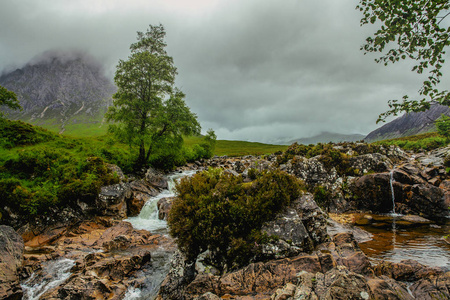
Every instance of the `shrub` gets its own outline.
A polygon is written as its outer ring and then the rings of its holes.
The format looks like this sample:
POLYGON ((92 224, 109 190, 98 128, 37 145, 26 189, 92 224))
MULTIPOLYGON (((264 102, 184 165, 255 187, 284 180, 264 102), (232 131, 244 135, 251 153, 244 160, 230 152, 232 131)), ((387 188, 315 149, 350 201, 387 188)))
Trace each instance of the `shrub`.
POLYGON ((174 201, 168 220, 171 235, 175 237, 179 248, 190 261, 194 261, 199 253, 209 250, 211 254, 211 264, 222 271, 226 269, 234 269, 242 266, 258 255, 260 246, 268 237, 261 233, 261 228, 264 223, 273 219, 276 214, 300 195, 300 184, 296 178, 278 170, 274 171, 264 171, 258 174, 253 182, 244 183, 242 176, 234 176, 219 169, 212 169, 197 174, 192 177, 183 179, 175 186, 179 197, 174 201))
POLYGON ((319 206, 323 209, 328 211, 328 209, 331 203, 331 193, 328 189, 320 185, 315 187, 313 192, 314 196, 314 199, 318 206, 319 206))

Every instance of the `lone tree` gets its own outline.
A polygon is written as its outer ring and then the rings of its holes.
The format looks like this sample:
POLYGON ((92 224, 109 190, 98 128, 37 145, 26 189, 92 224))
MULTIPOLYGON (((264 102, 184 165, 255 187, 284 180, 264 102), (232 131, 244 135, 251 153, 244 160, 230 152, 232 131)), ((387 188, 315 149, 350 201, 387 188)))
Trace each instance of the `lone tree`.
MULTIPOLYGON (((0 86, 0 106, 4 105, 13 110, 22 110, 22 108, 20 105, 16 95, 14 92, 8 90, 2 86, 0 86)), ((0 111, 0 118, 4 118, 4 113, 0 111)))
POLYGON ((402 100, 389 100, 389 110, 379 116, 377 122, 384 121, 387 116, 396 115, 400 112, 413 112, 424 111, 430 108, 431 104, 450 105, 450 92, 446 90, 439 90, 438 85, 442 76, 441 70, 445 60, 445 48, 450 45, 450 28, 444 20, 449 16, 450 1, 446 0, 361 0, 357 7, 364 15, 361 21, 361 25, 368 24, 375 24, 380 27, 374 34, 366 39, 366 43, 360 48, 366 52, 381 52, 382 56, 376 59, 377 63, 387 64, 409 59, 417 62, 411 70, 420 74, 428 72, 427 77, 418 91, 421 99, 410 100, 406 94, 402 100))
POLYGON ((131 53, 127 60, 120 60, 114 78, 118 91, 113 96, 113 105, 109 109, 106 115, 107 120, 115 122, 108 128, 116 137, 134 147, 138 147, 138 155, 135 166, 139 167, 147 165, 151 156, 157 152, 163 155, 175 155, 175 151, 180 151, 183 142, 182 135, 200 134, 200 126, 196 117, 185 104, 184 99, 185 95, 178 89, 174 87, 174 83, 177 70, 173 63, 172 57, 168 56, 165 49, 166 45, 164 40, 166 33, 164 28, 161 24, 157 26, 150 25, 146 33, 138 32, 137 42, 130 45, 131 53))

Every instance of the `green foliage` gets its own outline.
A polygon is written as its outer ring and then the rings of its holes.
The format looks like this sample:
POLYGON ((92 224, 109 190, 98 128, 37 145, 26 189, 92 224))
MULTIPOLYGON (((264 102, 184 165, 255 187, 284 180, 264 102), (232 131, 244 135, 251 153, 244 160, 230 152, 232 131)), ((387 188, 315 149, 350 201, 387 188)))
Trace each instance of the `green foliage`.
POLYGON ((442 68, 445 61, 445 48, 450 45, 449 35, 450 28, 444 20, 449 14, 450 2, 446 0, 393 0, 389 1, 369 0, 361 0, 357 8, 364 14, 360 24, 376 24, 379 29, 370 37, 366 38, 366 44, 360 48, 366 52, 384 53, 381 57, 376 59, 377 63, 389 64, 408 59, 417 62, 412 71, 422 74, 428 70, 428 74, 419 91, 420 96, 424 98, 417 100, 410 100, 406 94, 402 101, 394 100, 389 101, 390 110, 380 115, 378 121, 384 121, 389 115, 396 115, 400 112, 423 111, 429 109, 431 104, 438 103, 445 105, 450 105, 450 94, 447 90, 441 91, 437 87, 442 76, 442 68))
POLYGON ((111 173, 103 159, 99 157, 75 157, 62 149, 39 148, 21 150, 15 157, 5 160, 0 170, 0 192, 2 196, 2 203, 21 215, 32 217, 38 214, 44 214, 50 206, 57 205, 61 207, 75 205, 76 201, 80 200, 87 203, 92 203, 96 198, 102 186, 119 182, 117 176, 111 173))
POLYGON ((151 161, 161 166, 170 168, 174 163, 161 164, 167 158, 176 162, 177 158, 171 158, 172 154, 180 157, 182 149, 182 135, 200 134, 200 127, 196 115, 191 112, 184 102, 185 94, 173 87, 177 71, 173 63, 172 57, 168 56, 165 49, 166 45, 164 41, 165 31, 162 25, 156 26, 150 26, 146 33, 138 32, 138 41, 130 46, 131 54, 128 59, 119 61, 114 79, 118 89, 117 93, 113 95, 114 102, 106 114, 107 120, 116 122, 110 126, 110 131, 121 141, 138 148, 136 166, 137 170, 146 165, 151 161))
MULTIPOLYGON (((22 108, 19 103, 19 102, 15 93, 11 91, 9 91, 5 88, 1 86, 0 87, 0 106, 5 106, 13 110, 22 110, 22 108)), ((3 118, 4 116, 3 112, 0 111, 0 118, 3 118)))
POLYGON ((273 219, 276 214, 300 195, 300 185, 296 178, 278 170, 258 173, 255 180, 249 183, 244 183, 242 176, 234 176, 219 169, 210 169, 210 170, 199 173, 190 178, 184 178, 176 186, 178 197, 174 202, 168 219, 171 235, 175 238, 180 249, 190 261, 195 260, 199 253, 209 250, 211 254, 211 263, 220 270, 237 268, 247 263, 253 257, 257 256, 260 249, 259 245, 267 240, 267 236, 261 233, 261 228, 264 223, 273 219))
POLYGON ((96 198, 101 186, 115 183, 119 180, 116 175, 112 174, 107 167, 107 162, 119 165, 126 172, 131 170, 132 162, 128 161, 129 154, 125 145, 116 143, 105 137, 77 139, 54 134, 35 126, 18 121, 0 120, 0 192, 2 203, 0 214, 5 216, 3 209, 7 206, 12 212, 25 218, 45 214, 51 206, 64 207, 72 205, 78 200, 90 203, 96 198))
POLYGON ((315 202, 323 209, 326 210, 328 210, 329 206, 330 205, 332 201, 331 196, 331 192, 326 188, 322 186, 316 186, 314 189, 313 193, 315 202))
POLYGON ((412 136, 375 142, 372 144, 379 145, 386 145, 384 146, 394 145, 406 150, 416 151, 416 152, 425 150, 428 151, 442 147, 448 146, 448 139, 440 136, 435 132, 431 132, 433 133, 428 133, 412 136))
MULTIPOLYGON (((328 170, 335 168, 339 175, 343 175, 354 176, 356 172, 350 166, 349 159, 348 155, 335 148, 336 144, 329 143, 325 144, 310 145, 308 146, 300 144, 294 143, 287 150, 281 154, 277 156, 277 161, 278 165, 283 164, 292 159, 296 156, 302 156, 306 158, 318 157, 318 160, 323 163, 324 167, 328 170)), ((367 151, 368 149, 358 146, 360 151, 367 151)), ((355 144, 347 143, 353 145, 355 144)))
POLYGON ((31 125, 20 121, 12 121, 4 119, 0 119, 0 147, 7 148, 9 149, 21 145, 31 145, 55 139, 56 135, 51 133, 44 129, 37 127, 31 125))
POLYGON ((450 138, 450 117, 443 114, 442 114, 440 118, 438 118, 435 122, 436 127, 439 134, 440 135, 448 139, 450 138))

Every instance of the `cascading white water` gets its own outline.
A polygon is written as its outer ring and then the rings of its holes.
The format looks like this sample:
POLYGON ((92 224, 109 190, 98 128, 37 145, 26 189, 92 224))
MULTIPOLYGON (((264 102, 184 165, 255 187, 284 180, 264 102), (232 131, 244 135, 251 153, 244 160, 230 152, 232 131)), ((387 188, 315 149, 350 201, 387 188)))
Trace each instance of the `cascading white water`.
POLYGON ((395 197, 393 185, 394 178, 393 178, 395 167, 395 165, 392 170, 390 172, 390 184, 392 200, 393 207, 392 210, 392 214, 394 215, 396 214, 395 209, 395 197))
POLYGON ((39 277, 34 272, 31 277, 21 285, 24 293, 23 299, 28 300, 36 300, 40 298, 43 294, 52 289, 58 286, 68 279, 71 273, 70 272, 71 269, 75 264, 73 260, 69 259, 58 259, 60 260, 51 261, 47 263, 43 266, 42 273, 39 277))
MULTIPOLYGON (((163 220, 158 220, 158 214, 157 203, 160 199, 175 196, 175 185, 177 180, 184 177, 194 175, 197 171, 185 171, 180 173, 174 174, 168 177, 168 190, 165 190, 158 195, 147 200, 139 215, 125 220, 131 223, 134 228, 147 230, 153 233, 158 232, 167 232, 167 222, 163 220)), ((152 253, 152 267, 147 274, 143 274, 143 276, 150 279, 141 288, 130 287, 123 298, 125 300, 154 299, 158 293, 159 287, 169 270, 170 255, 169 257, 167 253, 162 252, 160 253, 152 253)))
POLYGON ((146 202, 138 216, 129 218, 123 221, 130 222, 134 228, 139 229, 144 229, 149 231, 153 233, 158 232, 165 231, 167 228, 167 222, 163 220, 158 220, 158 214, 157 203, 160 199, 164 198, 175 197, 175 184, 178 179, 188 176, 194 175, 197 171, 184 171, 184 172, 173 174, 168 177, 168 190, 162 191, 158 196, 152 197, 146 202))

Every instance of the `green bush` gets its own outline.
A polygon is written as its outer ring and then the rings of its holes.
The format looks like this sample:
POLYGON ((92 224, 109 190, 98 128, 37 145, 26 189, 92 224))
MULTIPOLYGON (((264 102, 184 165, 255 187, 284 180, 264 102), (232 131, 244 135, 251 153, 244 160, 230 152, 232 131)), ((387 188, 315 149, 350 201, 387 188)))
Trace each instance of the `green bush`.
POLYGON ((73 156, 61 149, 53 149, 43 148, 41 149, 30 149, 19 151, 18 155, 5 161, 1 169, 0 182, 0 193, 2 197, 2 204, 9 207, 22 216, 32 217, 41 214, 45 214, 52 205, 66 206, 74 205, 78 199, 91 204, 99 193, 101 186, 117 183, 118 179, 117 175, 111 173, 103 159, 99 157, 82 157, 73 156))
POLYGON ((315 202, 316 202, 318 206, 327 211, 331 203, 331 193, 328 189, 320 185, 315 187, 313 193, 315 202))
POLYGON ((264 171, 256 175, 256 179, 249 183, 244 183, 242 176, 234 176, 219 169, 211 169, 180 181, 176 187, 178 198, 174 201, 168 220, 171 235, 175 238, 180 250, 184 253, 189 260, 194 261, 200 252, 209 250, 211 254, 211 264, 222 271, 226 269, 230 270, 243 266, 253 257, 257 256, 260 250, 260 246, 268 237, 261 233, 261 228, 264 223, 273 219, 276 214, 300 195, 300 184, 296 178, 278 170, 274 171, 264 171))
POLYGON ((10 149, 17 146, 24 145, 31 145, 47 141, 54 140, 56 135, 42 128, 37 127, 20 121, 13 121, 0 118, 0 147, 10 149))

